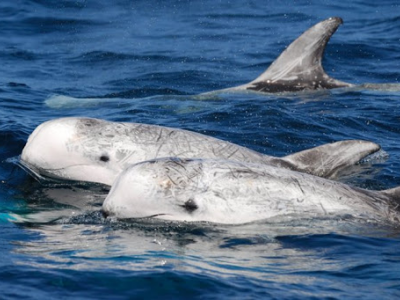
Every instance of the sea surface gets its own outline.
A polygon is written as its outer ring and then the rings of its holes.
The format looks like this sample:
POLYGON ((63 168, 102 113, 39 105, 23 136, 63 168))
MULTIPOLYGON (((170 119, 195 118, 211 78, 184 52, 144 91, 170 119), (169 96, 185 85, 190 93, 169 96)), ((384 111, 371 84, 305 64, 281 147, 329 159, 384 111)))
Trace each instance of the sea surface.
POLYGON ((38 182, 18 166, 18 158, 30 133, 43 121, 66 116, 86 116, 116 121, 149 123, 186 129, 230 141, 270 155, 282 156, 326 143, 349 139, 364 139, 379 143, 387 154, 362 163, 362 173, 341 179, 345 182, 366 189, 380 190, 400 186, 400 3, 394 0, 334 1, 220 1, 36 0, 1 0, 0 8, 0 299, 400 299, 400 227, 395 224, 377 223, 352 218, 267 220, 248 224, 231 226, 208 223, 188 223, 142 220, 127 222, 104 219, 99 211, 108 189, 97 185, 38 182), (203 93, 244 84, 259 76, 291 42, 312 25, 331 16, 343 17, 344 22, 328 44, 323 61, 324 68, 332 77, 356 84, 355 88, 292 94, 269 94, 220 92, 208 94, 203 93))

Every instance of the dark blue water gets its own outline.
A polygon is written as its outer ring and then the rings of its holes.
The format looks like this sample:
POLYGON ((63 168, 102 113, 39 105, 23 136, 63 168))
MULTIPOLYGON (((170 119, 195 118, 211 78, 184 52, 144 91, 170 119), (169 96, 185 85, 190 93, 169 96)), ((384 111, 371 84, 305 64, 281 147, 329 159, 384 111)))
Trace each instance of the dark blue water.
POLYGON ((97 186, 38 183, 14 164, 33 128, 47 120, 64 116, 87 116, 119 121, 144 122, 188 129, 231 141, 270 155, 281 156, 328 142, 349 139, 366 139, 379 143, 389 155, 388 159, 366 167, 364 174, 345 179, 349 183, 369 189, 386 189, 400 185, 400 90, 398 86, 400 71, 400 8, 397 1, 354 1, 342 4, 325 1, 193 1, 9 0, 0 3, 0 299, 190 299, 398 299, 400 295, 400 230, 389 224, 377 224, 356 220, 295 220, 278 223, 262 222, 238 226, 223 226, 211 224, 164 223, 148 221, 130 223, 105 221, 98 212, 107 191, 97 186), (357 84, 369 83, 380 84, 357 88, 286 96, 237 93, 223 93, 201 97, 194 95, 249 82, 262 73, 287 45, 311 25, 330 16, 341 16, 345 21, 328 45, 323 63, 327 72, 335 78, 357 84))

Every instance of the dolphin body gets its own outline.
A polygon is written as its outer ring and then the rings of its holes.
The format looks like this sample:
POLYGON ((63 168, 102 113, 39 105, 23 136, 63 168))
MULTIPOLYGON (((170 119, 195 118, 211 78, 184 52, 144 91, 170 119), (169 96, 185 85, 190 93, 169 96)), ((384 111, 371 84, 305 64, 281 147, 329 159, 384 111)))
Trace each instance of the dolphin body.
POLYGON ((337 29, 344 21, 338 17, 331 17, 313 26, 306 31, 286 48, 264 73, 254 80, 247 84, 223 90, 226 91, 238 90, 236 91, 246 90, 269 93, 290 92, 296 92, 304 90, 310 90, 329 89, 345 87, 352 87, 355 85, 334 79, 326 74, 322 66, 322 60, 325 48, 328 42, 337 29))
POLYGON ((117 176, 127 167, 132 164, 156 158, 166 157, 195 158, 224 159, 269 165, 303 172, 327 178, 337 178, 367 156, 380 150, 380 146, 371 142, 359 140, 349 140, 324 145, 296 153, 280 158, 266 155, 232 143, 197 133, 180 129, 152 125, 133 123, 119 123, 89 118, 70 117, 48 121, 38 126, 29 137, 21 155, 20 164, 35 175, 61 179, 102 183, 110 186, 117 176))
MULTIPOLYGON (((331 17, 314 25, 307 30, 287 47, 275 61, 271 64, 267 70, 254 80, 246 84, 234 87, 205 92, 197 95, 192 95, 193 99, 208 99, 209 96, 214 96, 219 93, 242 92, 277 93, 295 93, 303 91, 310 91, 331 89, 338 88, 349 88, 355 91, 362 89, 390 92, 400 92, 400 85, 397 83, 386 83, 382 84, 368 83, 357 85, 337 80, 327 75, 322 66, 322 61, 325 49, 328 42, 337 29, 343 22, 341 18, 337 17, 331 17)), ((83 107, 95 105, 105 102, 110 101, 110 95, 90 98, 77 98, 61 95, 53 95, 45 101, 46 105, 53 108, 78 107, 83 107)))
POLYGON ((228 224, 237 224, 280 217, 301 218, 327 217, 348 215, 369 220, 399 222, 400 218, 400 187, 379 192, 352 187, 343 183, 326 179, 308 174, 269 165, 217 160, 165 158, 139 163, 131 166, 121 173, 113 185, 102 207, 103 215, 121 218, 143 218, 152 217, 161 219, 183 221, 205 221, 228 224))

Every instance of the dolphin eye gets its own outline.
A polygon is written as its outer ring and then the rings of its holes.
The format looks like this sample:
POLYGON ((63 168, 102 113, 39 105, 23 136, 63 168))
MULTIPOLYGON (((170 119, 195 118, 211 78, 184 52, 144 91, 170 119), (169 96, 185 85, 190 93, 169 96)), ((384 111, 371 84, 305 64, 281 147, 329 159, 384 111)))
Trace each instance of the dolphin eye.
POLYGON ((191 213, 197 209, 198 209, 198 206, 197 205, 193 199, 190 199, 188 200, 182 205, 181 206, 186 209, 189 213, 191 213))
POLYGON ((108 155, 104 154, 100 156, 100 161, 104 162, 108 162, 110 159, 108 155))

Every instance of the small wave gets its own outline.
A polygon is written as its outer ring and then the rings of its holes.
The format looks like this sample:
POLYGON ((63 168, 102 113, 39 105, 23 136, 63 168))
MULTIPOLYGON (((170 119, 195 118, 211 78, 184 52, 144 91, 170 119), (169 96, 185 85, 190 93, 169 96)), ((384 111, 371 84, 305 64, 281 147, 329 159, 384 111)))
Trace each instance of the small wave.
POLYGON ((68 32, 72 29, 76 28, 78 26, 99 26, 104 25, 104 22, 97 20, 96 21, 92 20, 87 20, 72 18, 56 18, 47 16, 45 17, 33 17, 24 19, 23 22, 26 26, 30 27, 32 31, 43 34, 44 33, 50 33, 57 32, 55 33, 64 32, 68 32))
POLYGON ((50 224, 56 222, 61 219, 68 218, 79 213, 79 211, 72 209, 65 209, 63 210, 57 210, 37 212, 33 213, 23 214, 10 213, 5 216, 4 215, 4 219, 10 222, 27 225, 32 224, 40 225, 41 224, 50 224))
POLYGON ((1 223, 16 222, 17 220, 16 216, 8 213, 0 213, 0 225, 1 223))
MULTIPOLYGON (((145 62, 150 61, 154 61, 154 62, 158 61, 163 62, 172 60, 169 56, 157 54, 141 55, 124 53, 108 51, 100 51, 96 51, 86 52, 79 55, 71 59, 72 62, 80 63, 84 62, 85 63, 120 63, 124 60, 131 61, 143 61, 145 62)), ((180 57, 176 60, 181 61, 185 59, 180 57)))
POLYGON ((378 151, 370 155, 369 155, 361 160, 360 161, 359 163, 361 164, 368 163, 373 163, 382 162, 386 161, 389 157, 389 154, 385 151, 382 149, 378 151))
MULTIPOLYGON (((5 61, 13 60, 22 61, 35 61, 40 59, 44 56, 41 53, 35 52, 28 50, 24 50, 11 47, 11 48, 4 50, 0 51, 0 57, 5 61)), ((13 82, 10 82, 9 85, 10 87, 14 87, 13 82)))

